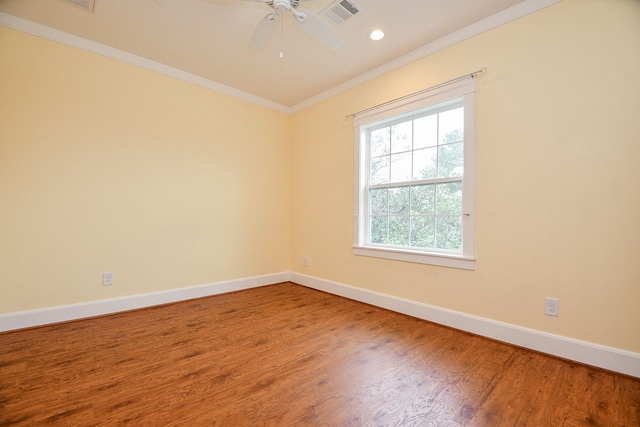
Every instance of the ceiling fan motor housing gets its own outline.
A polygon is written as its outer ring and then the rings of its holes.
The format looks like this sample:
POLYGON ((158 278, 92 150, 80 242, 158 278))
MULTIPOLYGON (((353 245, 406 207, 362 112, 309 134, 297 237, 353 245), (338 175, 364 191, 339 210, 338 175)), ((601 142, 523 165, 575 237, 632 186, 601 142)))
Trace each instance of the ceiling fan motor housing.
POLYGON ((273 0, 269 5, 273 8, 279 13, 282 14, 288 11, 292 8, 296 8, 299 4, 300 0, 273 0))
POLYGON ((290 10, 291 6, 289 0, 274 0, 273 4, 273 8, 279 13, 284 13, 290 10))

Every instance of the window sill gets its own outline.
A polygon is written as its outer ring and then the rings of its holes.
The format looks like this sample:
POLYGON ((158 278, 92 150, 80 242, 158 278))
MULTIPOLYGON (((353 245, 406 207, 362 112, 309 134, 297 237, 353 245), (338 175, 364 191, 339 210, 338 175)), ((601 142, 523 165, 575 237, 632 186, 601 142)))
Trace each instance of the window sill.
POLYGON ((470 270, 475 270, 475 258, 466 257, 457 255, 438 254, 413 251, 388 249, 389 248, 376 248, 370 247, 354 246, 353 253, 359 256, 365 256, 417 263, 433 265, 470 270))

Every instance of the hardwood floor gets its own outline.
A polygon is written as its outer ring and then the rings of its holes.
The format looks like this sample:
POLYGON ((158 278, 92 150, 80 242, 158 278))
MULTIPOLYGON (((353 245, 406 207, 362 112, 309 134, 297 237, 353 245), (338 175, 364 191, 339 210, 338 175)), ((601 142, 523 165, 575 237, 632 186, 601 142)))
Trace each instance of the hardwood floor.
POLYGON ((15 425, 103 426, 126 425, 159 426, 503 426, 640 426, 640 380, 554 358, 292 284, 286 283, 131 312, 20 331, 0 334, 0 426, 15 425))

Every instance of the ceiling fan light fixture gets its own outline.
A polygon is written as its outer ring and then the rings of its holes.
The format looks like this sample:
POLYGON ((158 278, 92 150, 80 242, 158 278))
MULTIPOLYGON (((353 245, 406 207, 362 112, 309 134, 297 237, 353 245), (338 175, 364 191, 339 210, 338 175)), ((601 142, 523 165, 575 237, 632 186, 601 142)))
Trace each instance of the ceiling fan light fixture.
POLYGON ((384 31, 380 29, 375 29, 369 34, 369 38, 372 40, 377 41, 382 39, 385 35, 384 31))

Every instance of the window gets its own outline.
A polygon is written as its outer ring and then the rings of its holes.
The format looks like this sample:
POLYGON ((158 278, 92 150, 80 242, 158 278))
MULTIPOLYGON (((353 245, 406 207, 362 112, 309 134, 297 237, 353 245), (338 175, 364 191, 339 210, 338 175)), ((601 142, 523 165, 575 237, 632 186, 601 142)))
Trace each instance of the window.
POLYGON ((355 254, 469 269, 474 269, 474 102, 475 82, 472 76, 464 79, 413 95, 355 115, 356 161, 356 195, 355 254))

